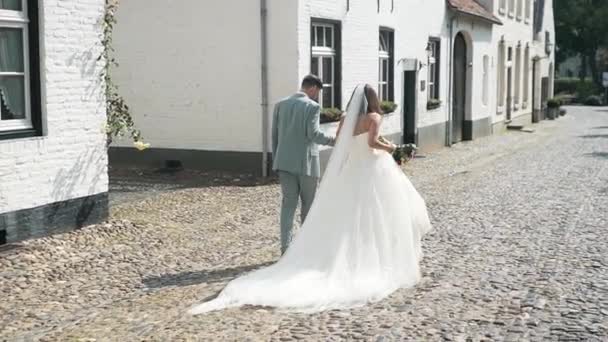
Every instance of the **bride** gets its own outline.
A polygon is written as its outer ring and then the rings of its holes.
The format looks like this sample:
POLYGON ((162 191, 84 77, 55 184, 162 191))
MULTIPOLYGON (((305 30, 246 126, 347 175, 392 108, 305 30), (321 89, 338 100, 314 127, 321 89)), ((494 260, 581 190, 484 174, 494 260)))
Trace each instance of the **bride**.
POLYGON ((230 282, 216 299, 190 308, 190 313, 195 314, 244 305, 268 306, 303 312, 317 312, 326 310, 352 308, 381 300, 400 288, 415 286, 420 278, 421 238, 431 227, 424 201, 390 155, 395 146, 387 144, 379 137, 381 118, 377 93, 368 85, 358 85, 354 91, 338 130, 338 139, 308 216, 287 251, 277 263, 242 276, 230 282))

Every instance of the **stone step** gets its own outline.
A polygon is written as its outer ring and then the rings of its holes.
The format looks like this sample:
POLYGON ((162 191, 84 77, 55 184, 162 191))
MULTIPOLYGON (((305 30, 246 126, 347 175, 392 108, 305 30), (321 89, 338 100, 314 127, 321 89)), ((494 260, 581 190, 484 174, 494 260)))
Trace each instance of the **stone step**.
POLYGON ((518 125, 512 124, 514 125, 507 125, 507 129, 509 130, 513 130, 530 133, 536 132, 534 131, 536 130, 528 126, 522 125, 518 125))

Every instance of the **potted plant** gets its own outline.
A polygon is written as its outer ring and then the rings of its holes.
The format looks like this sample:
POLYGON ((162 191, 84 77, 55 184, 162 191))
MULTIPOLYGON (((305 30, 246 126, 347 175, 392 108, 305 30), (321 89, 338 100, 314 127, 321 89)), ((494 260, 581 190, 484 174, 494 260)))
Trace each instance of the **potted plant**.
POLYGON ((427 105, 427 110, 432 110, 440 107, 441 105, 441 101, 438 99, 430 99, 432 100, 428 100, 427 105))
POLYGON ((547 111, 547 115, 550 120, 553 120, 557 118, 559 114, 559 109, 561 105, 561 104, 560 100, 556 98, 552 98, 547 101, 547 105, 548 109, 547 111))
POLYGON ((380 105, 381 109, 384 114, 388 114, 392 113, 397 109, 398 105, 395 103, 391 101, 382 101, 380 105))

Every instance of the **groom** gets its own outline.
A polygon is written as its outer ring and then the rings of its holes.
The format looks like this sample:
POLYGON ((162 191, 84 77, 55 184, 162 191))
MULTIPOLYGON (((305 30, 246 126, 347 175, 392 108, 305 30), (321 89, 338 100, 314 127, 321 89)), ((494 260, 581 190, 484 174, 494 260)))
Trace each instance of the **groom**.
POLYGON ((292 238, 294 217, 299 197, 302 201, 301 214, 301 221, 304 221, 314 199, 320 175, 319 151, 317 144, 326 145, 334 145, 335 138, 326 135, 320 131, 320 105, 316 102, 323 87, 321 80, 317 76, 309 75, 303 79, 300 91, 276 104, 274 109, 272 127, 273 170, 278 172, 283 196, 280 221, 281 231, 281 253, 284 254, 292 238))

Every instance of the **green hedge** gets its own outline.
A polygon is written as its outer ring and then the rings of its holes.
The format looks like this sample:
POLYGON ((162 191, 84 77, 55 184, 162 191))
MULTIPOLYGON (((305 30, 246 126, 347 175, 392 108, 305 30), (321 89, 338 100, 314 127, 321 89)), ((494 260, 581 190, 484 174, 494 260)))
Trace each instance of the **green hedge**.
POLYGON ((554 84, 555 94, 570 94, 575 95, 575 101, 581 103, 585 101, 589 97, 595 95, 601 95, 603 90, 590 80, 581 81, 577 79, 557 79, 554 84))

